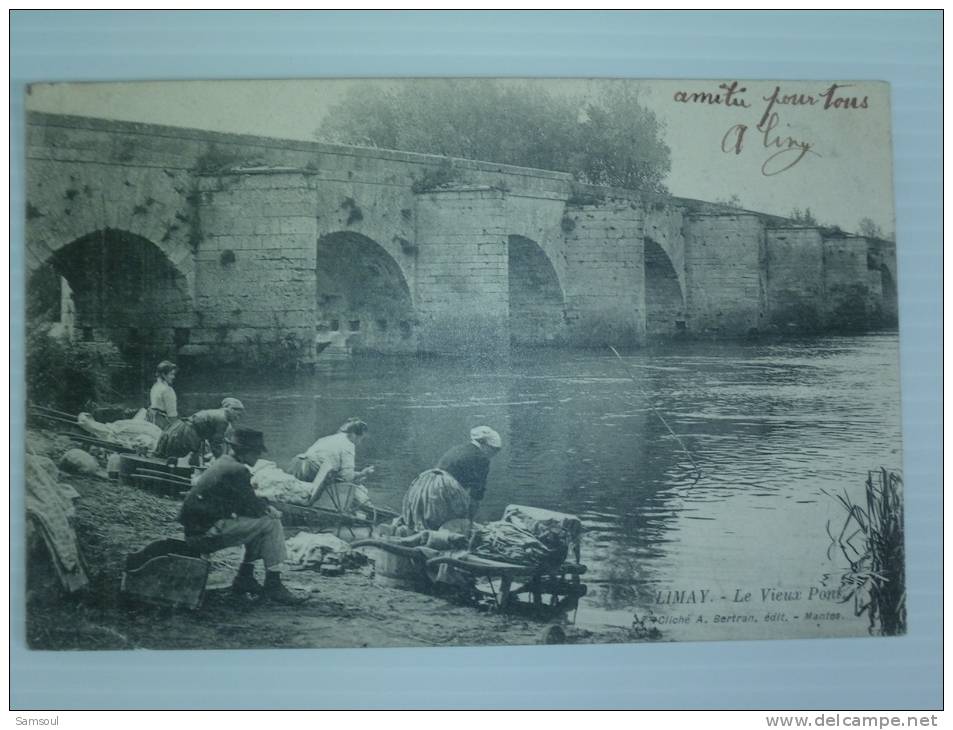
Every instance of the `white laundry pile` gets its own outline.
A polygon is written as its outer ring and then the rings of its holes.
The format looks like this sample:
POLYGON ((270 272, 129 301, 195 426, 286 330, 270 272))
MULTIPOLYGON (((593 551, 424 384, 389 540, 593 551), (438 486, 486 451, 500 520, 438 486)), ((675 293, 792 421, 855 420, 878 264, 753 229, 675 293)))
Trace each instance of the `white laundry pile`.
POLYGON ((307 504, 312 492, 312 485, 308 482, 303 482, 279 468, 273 461, 259 460, 251 469, 252 474, 251 482, 258 496, 271 500, 303 505, 307 504))
POLYGON ((300 568, 310 568, 315 569, 321 566, 328 555, 333 553, 344 559, 350 552, 350 547, 345 541, 331 534, 302 532, 286 541, 287 561, 289 565, 300 568))
MULTIPOLYGON (((251 469, 252 474, 251 481, 257 495, 270 500, 300 505, 307 505, 313 490, 313 483, 301 481, 281 469, 273 461, 259 460, 251 469)), ((369 494, 365 486, 347 483, 334 483, 327 486, 319 499, 313 506, 319 508, 344 512, 357 515, 359 510, 372 510, 369 494)))
POLYGON ((161 428, 145 420, 145 412, 143 408, 133 419, 123 419, 106 424, 98 422, 89 413, 80 413, 76 421, 82 429, 99 439, 120 444, 137 450, 150 451, 154 450, 162 433, 161 428))

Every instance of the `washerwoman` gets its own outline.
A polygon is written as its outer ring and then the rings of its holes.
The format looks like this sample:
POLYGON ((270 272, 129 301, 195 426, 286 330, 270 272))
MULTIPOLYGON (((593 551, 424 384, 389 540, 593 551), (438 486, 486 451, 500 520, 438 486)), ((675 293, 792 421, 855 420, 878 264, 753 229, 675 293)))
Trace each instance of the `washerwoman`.
POLYGON ((199 411, 189 418, 174 423, 161 435, 154 454, 160 458, 178 458, 190 455, 190 463, 198 465, 204 453, 204 443, 208 442, 209 448, 214 459, 220 457, 224 450, 225 441, 241 418, 245 409, 241 401, 232 397, 226 397, 221 404, 221 408, 199 411))
POLYGON ((147 412, 147 420, 164 431, 178 420, 177 403, 177 397, 172 385, 177 374, 177 366, 170 361, 164 360, 157 365, 156 372, 156 381, 150 389, 150 402, 147 412))
POLYGON ((477 426, 470 431, 470 441, 451 448, 442 455, 435 468, 423 472, 415 479, 404 498, 399 523, 413 532, 427 529, 436 530, 448 522, 456 520, 472 521, 484 496, 491 459, 502 449, 502 442, 498 432, 487 426, 477 426))
POLYGON ((355 470, 356 447, 367 435, 368 425, 355 417, 346 421, 335 434, 318 439, 307 451, 295 457, 288 470, 299 480, 313 483, 313 490, 308 506, 315 504, 327 488, 333 483, 358 483, 375 470, 372 465, 358 471, 355 470))

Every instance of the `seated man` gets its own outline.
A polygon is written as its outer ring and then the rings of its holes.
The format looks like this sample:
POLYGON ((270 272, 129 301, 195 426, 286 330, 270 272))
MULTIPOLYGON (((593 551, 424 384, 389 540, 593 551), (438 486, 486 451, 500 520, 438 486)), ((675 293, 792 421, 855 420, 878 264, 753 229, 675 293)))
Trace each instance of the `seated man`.
POLYGON ((254 465, 265 450, 262 432, 246 428, 237 428, 226 437, 227 451, 204 472, 186 496, 179 518, 184 528, 186 539, 182 550, 175 549, 174 541, 160 541, 129 557, 126 570, 132 569, 161 552, 181 552, 185 554, 199 554, 237 545, 245 545, 244 558, 232 587, 238 593, 260 593, 278 603, 295 604, 303 600, 295 596, 282 584, 280 571, 286 556, 284 537, 279 511, 255 495, 246 466, 254 465), (265 583, 263 587, 254 579, 254 562, 262 558, 265 566, 265 583))

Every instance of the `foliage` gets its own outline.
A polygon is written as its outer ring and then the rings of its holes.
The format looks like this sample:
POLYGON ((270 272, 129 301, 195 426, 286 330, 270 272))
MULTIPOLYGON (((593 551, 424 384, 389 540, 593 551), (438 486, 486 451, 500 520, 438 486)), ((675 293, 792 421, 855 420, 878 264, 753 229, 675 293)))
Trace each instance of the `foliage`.
POLYGON ((91 410, 94 404, 104 402, 117 395, 112 382, 124 367, 118 350, 111 343, 96 343, 74 342, 65 337, 57 337, 51 333, 52 324, 28 326, 26 360, 26 384, 28 401, 35 404, 49 406, 71 413, 91 410))
POLYGON ((902 496, 902 478, 898 472, 881 469, 867 474, 865 506, 854 504, 847 494, 833 496, 847 511, 845 522, 836 536, 827 528, 832 541, 829 550, 829 558, 836 549, 850 567, 840 575, 840 585, 844 602, 853 600, 856 615, 867 615, 870 632, 885 635, 896 635, 906 632, 904 520, 902 496))
POLYGON ((726 198, 717 198, 714 202, 725 207, 735 209, 743 209, 744 207, 740 198, 737 194, 733 194, 726 198))
POLYGON ((863 217, 858 224, 858 233, 862 236, 892 241, 894 237, 894 233, 887 233, 869 217, 863 217))
POLYGON ((316 134, 319 139, 332 142, 411 151, 569 172, 582 182, 618 186, 636 190, 665 191, 662 181, 670 168, 670 150, 662 140, 663 126, 652 111, 640 104, 637 87, 621 82, 605 82, 593 86, 593 93, 551 93, 538 84, 477 79, 420 80, 400 87, 358 86, 330 112, 316 134))
POLYGON ((577 206, 600 205, 605 201, 605 195, 603 191, 575 183, 571 187, 570 194, 567 201, 569 205, 577 206))
POLYGON ((195 168, 200 173, 215 173, 220 172, 238 163, 240 159, 239 155, 230 148, 223 148, 213 143, 197 158, 195 168))
POLYGON ((818 222, 809 208, 805 208, 803 211, 798 208, 794 208, 788 216, 793 222, 805 225, 812 226, 818 225, 818 222))
POLYGON ((425 172, 420 176, 414 179, 412 186, 412 191, 417 194, 438 190, 452 185, 460 180, 460 176, 458 171, 454 170, 450 159, 443 159, 438 167, 434 168, 427 168, 425 172))
POLYGON ((276 329, 275 339, 267 340, 260 334, 246 338, 246 356, 243 362, 244 369, 257 372, 284 372, 296 370, 305 353, 305 344, 297 334, 293 332, 282 333, 276 329))

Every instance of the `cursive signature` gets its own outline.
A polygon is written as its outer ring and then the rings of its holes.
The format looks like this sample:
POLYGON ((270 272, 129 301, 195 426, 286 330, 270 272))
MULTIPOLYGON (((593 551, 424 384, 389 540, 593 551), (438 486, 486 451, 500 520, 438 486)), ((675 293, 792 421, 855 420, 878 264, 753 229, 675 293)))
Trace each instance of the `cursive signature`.
MULTIPOLYGON (((822 156, 813 149, 813 143, 806 140, 800 140, 790 136, 784 136, 774 133, 780 123, 778 112, 767 112, 755 128, 761 135, 761 142, 764 149, 773 151, 762 164, 761 171, 764 176, 774 176, 792 168, 808 155, 822 156)), ((727 130, 722 139, 721 148, 723 152, 741 154, 745 144, 749 126, 744 124, 735 124, 727 130)))
MULTIPOLYGON (((868 96, 854 96, 851 84, 832 83, 821 91, 798 92, 782 91, 782 85, 775 85, 770 93, 760 98, 765 102, 759 122, 753 127, 743 123, 734 124, 725 132, 720 147, 725 154, 741 154, 750 136, 759 135, 762 148, 770 153, 761 166, 763 176, 774 176, 793 168, 810 155, 820 157, 813 142, 780 133, 782 124, 779 115, 785 107, 814 107, 819 113, 832 114, 851 113, 869 109, 870 103, 868 96)), ((720 83, 715 90, 677 91, 673 94, 673 101, 685 105, 703 105, 707 107, 752 108, 746 97, 749 89, 735 80, 728 83, 720 83)))

